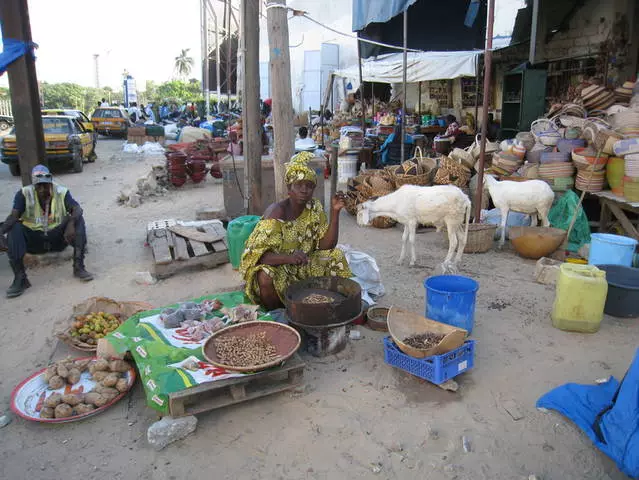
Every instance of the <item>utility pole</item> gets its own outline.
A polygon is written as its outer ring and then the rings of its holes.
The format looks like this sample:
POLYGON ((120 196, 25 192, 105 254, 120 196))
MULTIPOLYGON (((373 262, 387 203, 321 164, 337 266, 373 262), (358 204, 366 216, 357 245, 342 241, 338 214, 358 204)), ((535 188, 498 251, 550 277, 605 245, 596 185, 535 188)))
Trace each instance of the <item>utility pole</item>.
POLYGON ((95 84, 96 90, 100 88, 99 67, 99 54, 94 54, 93 56, 94 60, 95 72, 95 84))
POLYGON ((208 23, 207 19, 208 15, 205 0, 200 0, 201 28, 201 44, 202 66, 202 85, 205 104, 205 114, 208 120, 210 113, 209 77, 209 59, 208 36, 208 23))
MULTIPOLYGON (((37 163, 46 163, 44 139, 38 83, 35 67, 35 59, 31 54, 27 53, 12 63, 7 69, 16 134, 20 169, 22 182, 25 186, 31 184, 31 170, 37 163)), ((27 0, 3 0, 0 10, 0 23, 2 27, 3 38, 17 40, 30 43, 32 40, 27 0)))
POLYGON ((287 191, 284 178, 284 163, 289 161, 294 152, 294 132, 292 127, 293 111, 292 98, 288 24, 286 4, 285 0, 271 0, 267 10, 267 21, 270 57, 270 78, 272 97, 272 108, 274 143, 273 165, 274 166, 276 202, 286 197, 287 191))
POLYGON ((219 113, 219 106, 221 98, 220 58, 219 31, 219 25, 217 15, 212 5, 210 0, 206 0, 209 12, 212 17, 215 24, 215 37, 214 41, 216 56, 216 86, 217 108, 219 113))
POLYGON ((243 68, 242 106, 245 171, 250 186, 249 207, 249 214, 258 215, 263 214, 262 195, 262 165, 261 161, 263 148, 262 144, 260 108, 259 99, 260 86, 259 67, 259 0, 242 0, 240 20, 242 44, 244 51, 242 52, 243 68))

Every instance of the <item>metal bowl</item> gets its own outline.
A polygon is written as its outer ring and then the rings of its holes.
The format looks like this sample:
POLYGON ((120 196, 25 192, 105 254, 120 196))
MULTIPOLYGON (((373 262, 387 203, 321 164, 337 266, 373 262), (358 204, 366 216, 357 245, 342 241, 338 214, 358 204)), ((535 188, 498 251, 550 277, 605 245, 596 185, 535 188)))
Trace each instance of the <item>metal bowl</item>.
POLYGON ((335 326, 355 320, 362 310, 361 295, 361 287, 356 281, 339 277, 313 277, 293 284, 287 289, 285 297, 287 312, 291 322, 298 326, 317 327, 335 326), (308 296, 315 293, 332 298, 332 302, 313 304, 304 301, 308 296))

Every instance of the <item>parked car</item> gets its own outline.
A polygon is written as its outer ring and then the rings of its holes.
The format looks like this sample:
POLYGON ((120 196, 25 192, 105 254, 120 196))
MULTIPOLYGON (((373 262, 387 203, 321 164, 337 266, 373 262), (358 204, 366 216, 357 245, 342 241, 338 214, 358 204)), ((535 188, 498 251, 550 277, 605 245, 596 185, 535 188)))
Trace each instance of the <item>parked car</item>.
MULTIPOLYGON (((83 171, 83 161, 92 161, 91 154, 93 147, 92 134, 86 131, 76 118, 68 116, 43 116, 42 120, 45 140, 46 159, 49 164, 68 164, 76 174, 83 171)), ((16 137, 14 127, 10 133, 0 140, 0 151, 1 161, 9 166, 12 175, 16 176, 20 175, 16 137)))
POLYGON ((129 125, 131 124, 128 113, 122 107, 99 107, 92 113, 91 120, 97 133, 108 136, 115 135, 126 137, 129 125))
POLYGON ((0 133, 7 131, 14 123, 13 117, 4 115, 0 115, 0 133))
POLYGON ((95 147, 97 143, 98 135, 93 124, 86 114, 79 110, 69 109, 42 109, 42 115, 47 115, 49 116, 54 115, 70 116, 77 119, 86 131, 90 132, 92 137, 93 143, 93 148, 91 153, 91 157, 95 157, 95 147))

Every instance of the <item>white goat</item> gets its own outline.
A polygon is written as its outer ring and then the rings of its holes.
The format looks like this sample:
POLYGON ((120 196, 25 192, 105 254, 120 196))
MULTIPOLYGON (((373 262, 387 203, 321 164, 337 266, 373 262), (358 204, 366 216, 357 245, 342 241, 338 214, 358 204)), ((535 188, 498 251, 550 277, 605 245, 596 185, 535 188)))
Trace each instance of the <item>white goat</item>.
POLYGON ((471 203, 468 197, 457 187, 450 185, 425 187, 410 185, 405 185, 394 192, 374 200, 366 201, 358 207, 357 219, 359 226, 368 226, 373 219, 379 216, 389 217, 404 225, 401 253, 397 264, 402 264, 405 257, 406 249, 406 243, 410 242, 411 252, 410 266, 414 266, 416 262, 415 243, 416 228, 420 224, 434 224, 439 232, 444 225, 447 229, 449 244, 448 253, 442 265, 444 272, 454 272, 461 257, 467 241, 468 226, 471 210, 471 203), (450 262, 457 247, 457 252, 454 262, 450 262))
POLYGON ((509 212, 513 211, 531 215, 532 220, 531 225, 537 226, 539 216, 544 227, 549 227, 548 215, 554 199, 554 193, 551 188, 546 182, 539 180, 531 180, 522 182, 510 181, 497 181, 493 176, 486 174, 483 179, 494 204, 501 211, 501 237, 499 243, 499 248, 503 247, 505 240, 506 223, 509 212))

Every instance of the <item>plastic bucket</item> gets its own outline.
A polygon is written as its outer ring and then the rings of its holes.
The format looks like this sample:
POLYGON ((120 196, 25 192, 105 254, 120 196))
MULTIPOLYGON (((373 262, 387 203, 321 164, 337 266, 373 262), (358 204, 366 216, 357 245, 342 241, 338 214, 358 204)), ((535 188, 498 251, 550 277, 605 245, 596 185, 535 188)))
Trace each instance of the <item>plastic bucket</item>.
POLYGON ((476 295, 479 285, 476 281, 468 277, 453 275, 442 275, 428 278, 423 282, 426 290, 426 305, 425 316, 430 319, 464 329, 471 333, 474 325, 476 295))
POLYGON ((617 317, 626 318, 635 317, 639 316, 639 269, 615 265, 597 265, 598 268, 606 272, 606 277, 608 284, 608 289, 604 312, 609 315, 617 317))
POLYGON ((620 265, 629 267, 632 265, 633 255, 637 244, 637 240, 624 236, 609 234, 596 233, 591 235, 591 244, 588 262, 591 265, 620 265))

